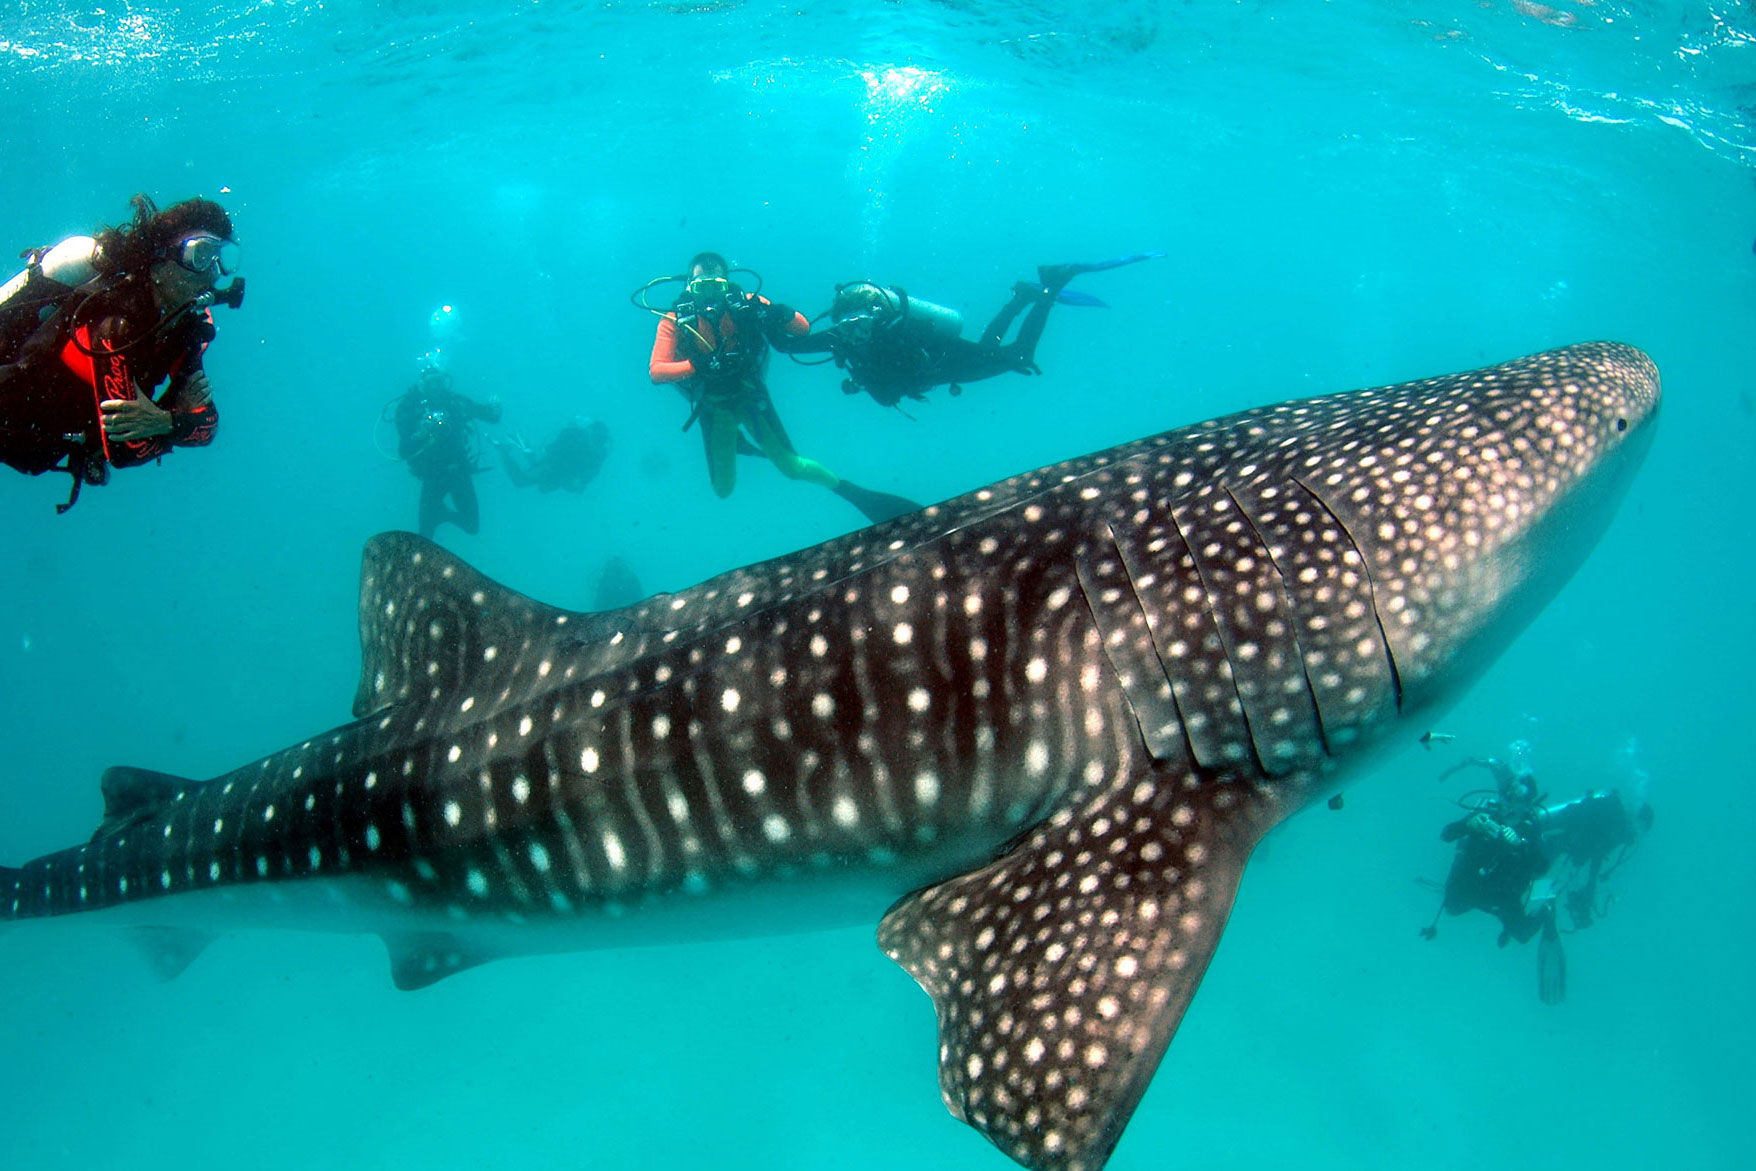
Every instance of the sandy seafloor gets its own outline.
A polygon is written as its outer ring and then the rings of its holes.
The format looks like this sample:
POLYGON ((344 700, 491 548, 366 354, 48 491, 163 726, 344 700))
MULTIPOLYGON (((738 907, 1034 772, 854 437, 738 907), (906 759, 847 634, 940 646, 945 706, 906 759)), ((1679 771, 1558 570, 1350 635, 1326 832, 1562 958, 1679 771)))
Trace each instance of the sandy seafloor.
MULTIPOLYGON (((1658 442, 1611 530, 1571 584, 1440 724, 1455 746, 1405 749, 1352 784, 1344 811, 1301 814, 1259 850, 1210 973, 1111 1168, 1747 1167, 1753 1002, 1752 499, 1756 499, 1756 17, 1747 3, 1150 4, 256 3, 13 6, 0 25, 6 246, 21 249, 123 218, 129 194, 218 196, 235 211, 250 288, 207 357, 223 411, 217 443, 117 477, 59 518, 65 478, 0 477, 0 860, 14 865, 88 836, 101 811, 96 777, 114 762, 206 777, 346 721, 358 665, 354 604, 359 546, 374 531, 413 525, 415 481, 390 459, 379 413, 413 376, 436 306, 457 307, 445 354, 462 390, 505 399, 507 427, 535 440, 581 412, 611 425, 615 451, 586 494, 540 496, 482 477, 483 532, 442 541, 495 578, 546 601, 583 608, 607 559, 626 558, 649 590, 671 589, 845 532, 857 518, 842 502, 750 463, 731 501, 711 497, 677 397, 644 377, 654 320, 628 306, 627 292, 710 246, 760 270, 770 293, 815 313, 838 281, 873 276, 963 310, 972 332, 1034 264, 1163 248, 1166 259, 1081 279, 1110 309, 1058 308, 1030 378, 1005 377, 895 413, 838 392, 834 372, 775 364, 774 397, 801 450, 870 486, 933 500, 1042 464, 1248 405, 1465 369, 1570 342, 1606 338, 1642 345, 1663 368, 1667 397, 1658 442), (1493 752, 1524 735, 1553 794, 1624 782, 1630 737, 1650 778, 1657 828, 1615 878, 1611 913, 1568 943, 1573 987, 1560 1008, 1537 1003, 1532 949, 1497 950, 1487 918, 1452 920, 1422 943, 1448 856, 1435 835, 1463 786, 1434 779, 1461 751, 1493 752)), ((413 995, 392 990, 376 939, 266 932, 225 936, 178 981, 156 984, 123 941, 99 931, 0 929, 0 1168, 1001 1168, 1009 1164, 939 1105, 932 1008, 861 923, 838 931, 499 962, 413 995)))

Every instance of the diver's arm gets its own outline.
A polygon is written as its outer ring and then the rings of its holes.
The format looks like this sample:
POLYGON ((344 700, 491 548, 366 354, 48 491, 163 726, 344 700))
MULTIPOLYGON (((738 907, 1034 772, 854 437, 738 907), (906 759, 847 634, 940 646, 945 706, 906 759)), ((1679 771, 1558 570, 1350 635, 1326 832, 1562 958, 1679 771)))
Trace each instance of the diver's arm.
POLYGON ((166 390, 156 402, 170 414, 169 441, 174 446, 205 446, 211 443, 217 428, 217 410, 213 403, 212 388, 203 366, 205 350, 216 334, 209 311, 184 326, 182 333, 188 347, 182 357, 173 367, 166 390))
POLYGON ((802 335, 796 334, 789 329, 771 331, 768 340, 775 350, 789 354, 816 354, 820 353, 837 354, 842 341, 832 329, 815 332, 808 332, 802 335))
POLYGON ((496 424, 501 421, 503 408, 501 400, 495 395, 481 402, 458 394, 460 401, 466 404, 469 416, 487 423, 496 424))
POLYGON ((668 314, 659 323, 649 363, 649 378, 655 384, 675 383, 694 377, 697 372, 692 361, 677 356, 677 322, 675 316, 668 314))
POLYGON ((211 443, 217 428, 217 410, 212 399, 211 387, 204 371, 198 368, 175 383, 162 400, 171 413, 171 442, 177 446, 205 446, 211 443))

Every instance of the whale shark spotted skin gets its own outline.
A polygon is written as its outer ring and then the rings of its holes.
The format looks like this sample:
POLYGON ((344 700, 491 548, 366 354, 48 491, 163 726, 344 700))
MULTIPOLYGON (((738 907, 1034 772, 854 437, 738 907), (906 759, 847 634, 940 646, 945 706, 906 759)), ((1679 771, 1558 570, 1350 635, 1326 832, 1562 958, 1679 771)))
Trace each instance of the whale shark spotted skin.
POLYGON ((616 611, 569 613, 512 593, 412 534, 382 534, 366 546, 360 604, 363 664, 354 722, 203 783, 127 767, 104 774, 105 820, 89 842, 0 872, 0 920, 74 916, 129 926, 172 974, 217 930, 264 925, 375 933, 386 939, 397 985, 410 989, 503 956, 880 917, 879 944, 926 988, 939 1011, 941 1089, 950 1110, 1026 1167, 1072 1171, 1103 1166, 1151 1078, 1217 944, 1249 853, 1271 826, 1334 789, 1403 718, 1453 699, 1568 577, 1604 527, 1653 430, 1660 385, 1651 359, 1625 345, 1595 342, 1467 373, 1274 405, 1187 427, 1015 477, 921 512, 616 611))

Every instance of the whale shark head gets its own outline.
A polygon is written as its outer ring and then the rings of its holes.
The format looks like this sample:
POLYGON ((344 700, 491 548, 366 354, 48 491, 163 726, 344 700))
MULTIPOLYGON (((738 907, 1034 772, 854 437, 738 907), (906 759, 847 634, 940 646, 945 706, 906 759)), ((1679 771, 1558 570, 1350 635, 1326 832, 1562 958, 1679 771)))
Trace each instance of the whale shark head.
POLYGON ((1371 578, 1386 648, 1400 686, 1405 713, 1455 694, 1485 666, 1567 580, 1606 527, 1654 435, 1661 387, 1653 360, 1632 347, 1605 343, 1552 351, 1488 369, 1361 393, 1382 399, 1383 426, 1362 428, 1356 414, 1352 440, 1313 464, 1302 478, 1358 541, 1371 578))

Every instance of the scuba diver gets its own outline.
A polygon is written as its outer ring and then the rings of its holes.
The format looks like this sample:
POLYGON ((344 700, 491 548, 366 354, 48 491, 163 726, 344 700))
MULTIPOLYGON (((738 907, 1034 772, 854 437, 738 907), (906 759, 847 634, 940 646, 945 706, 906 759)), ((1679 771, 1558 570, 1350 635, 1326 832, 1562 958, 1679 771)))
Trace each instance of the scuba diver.
POLYGON ((721 498, 729 497, 736 484, 736 455, 754 452, 766 457, 788 478, 820 484, 854 505, 874 524, 920 508, 908 499, 868 489, 841 478, 795 450, 771 401, 764 379, 770 345, 808 333, 810 323, 790 307, 769 301, 757 292, 745 292, 730 280, 731 267, 721 254, 703 251, 690 261, 686 276, 657 278, 633 294, 634 304, 661 316, 648 366, 653 383, 678 385, 692 405, 684 430, 699 421, 712 489, 721 498), (644 297, 653 287, 671 280, 684 281, 685 292, 668 313, 647 304, 644 297))
POLYGON ((77 502, 83 484, 107 484, 112 468, 135 467, 161 457, 175 447, 210 444, 218 423, 210 384, 202 367, 203 353, 216 334, 210 308, 215 304, 241 306, 245 280, 235 276, 222 291, 220 282, 238 271, 238 250, 230 217, 219 203, 196 197, 161 210, 143 193, 132 199, 133 223, 24 252, 28 267, 0 288, 0 460, 29 475, 62 470, 73 478, 69 499, 56 509, 63 514, 77 502))
POLYGON ((932 387, 946 383, 954 396, 961 393, 962 384, 1010 372, 1039 374, 1034 355, 1051 309, 1057 303, 1105 308, 1100 299, 1065 287, 1075 276, 1164 256, 1163 252, 1147 252, 1099 262, 1039 266, 1037 281, 1015 283, 1012 295, 975 342, 961 337, 962 319, 958 312, 911 296, 903 289, 860 280, 838 286, 830 310, 831 325, 802 338, 777 340, 776 348, 792 355, 826 353, 850 375, 841 384, 845 394, 866 393, 883 406, 895 406, 904 398, 922 399, 932 387), (1004 338, 1021 314, 1025 314, 1013 341, 1004 338))
POLYGON ((610 434, 607 425, 599 420, 576 417, 566 423, 540 452, 534 452, 518 437, 499 437, 493 441, 500 454, 503 467, 514 485, 521 487, 535 486, 545 494, 560 490, 581 493, 599 473, 609 452, 610 434))
POLYGON ((1632 811, 1618 790, 1596 790, 1573 800, 1542 809, 1539 815, 1544 843, 1554 858, 1557 869, 1566 869, 1555 885, 1564 893, 1569 917, 1575 930, 1589 926, 1603 913, 1598 904, 1598 883, 1615 871, 1643 834, 1651 829, 1655 818, 1651 805, 1643 801, 1632 811))
MULTIPOLYGON (((1526 907, 1526 897, 1533 883, 1548 870, 1549 860, 1543 848, 1534 776, 1527 770, 1514 768, 1494 758, 1470 758, 1446 771, 1442 778, 1469 767, 1484 767, 1496 777, 1496 793, 1463 802, 1470 814, 1442 827, 1440 840, 1458 845, 1445 885, 1441 911, 1455 916, 1477 909, 1492 913, 1501 923, 1500 947, 1512 940, 1526 942, 1544 925, 1541 907, 1534 914, 1526 907)), ((1422 934, 1431 939, 1437 932, 1431 926, 1422 934)))
POLYGON ((421 483, 419 532, 431 540, 440 524, 450 522, 469 535, 479 532, 479 504, 472 476, 485 469, 478 465, 474 448, 475 420, 497 424, 502 414, 498 397, 481 404, 454 390, 450 376, 429 363, 422 368, 416 382, 394 402, 394 421, 398 437, 398 454, 421 483))
POLYGON ((1425 939, 1435 938, 1438 916, 1483 909, 1501 921, 1500 947, 1514 940, 1523 944, 1538 933, 1539 998, 1546 1004, 1560 1004, 1566 995, 1566 958, 1561 943, 1560 907, 1564 903, 1573 931, 1589 926, 1598 916, 1598 880, 1612 872, 1654 818, 1648 804, 1630 813, 1618 793, 1599 791, 1559 805, 1544 806, 1529 766, 1470 756, 1441 774, 1441 780, 1467 768, 1482 767, 1496 778, 1494 794, 1468 794, 1459 801, 1470 813, 1442 827, 1440 839, 1457 847, 1435 921, 1420 932, 1425 939))

